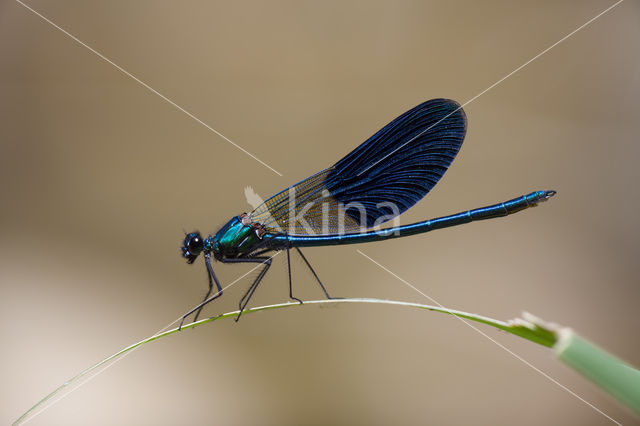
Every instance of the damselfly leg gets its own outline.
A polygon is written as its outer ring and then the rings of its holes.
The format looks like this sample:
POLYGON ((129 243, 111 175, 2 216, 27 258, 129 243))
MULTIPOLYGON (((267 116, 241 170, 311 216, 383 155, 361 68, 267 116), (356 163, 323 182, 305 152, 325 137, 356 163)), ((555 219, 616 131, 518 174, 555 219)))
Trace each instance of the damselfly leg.
POLYGON ((208 274, 209 282, 209 289, 203 301, 198 305, 182 317, 180 324, 178 328, 180 330, 182 327, 186 318, 194 312, 198 311, 197 312, 194 318, 194 323, 197 319, 204 306, 221 296, 223 294, 223 290, 215 274, 211 265, 210 256, 209 252, 204 254, 205 262, 208 274), (214 281, 218 291, 213 297, 208 298, 211 293, 213 286, 214 281))

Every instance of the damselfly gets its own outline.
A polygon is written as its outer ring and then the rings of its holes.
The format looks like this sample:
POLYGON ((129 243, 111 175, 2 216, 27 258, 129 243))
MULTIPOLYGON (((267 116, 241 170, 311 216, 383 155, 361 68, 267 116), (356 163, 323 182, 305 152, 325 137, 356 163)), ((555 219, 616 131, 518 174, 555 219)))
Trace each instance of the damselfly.
POLYGON ((317 173, 269 198, 252 212, 235 216, 214 235, 204 238, 197 231, 187 234, 181 248, 183 257, 191 264, 203 253, 209 280, 209 291, 202 302, 182 318, 181 326, 188 315, 197 311, 196 320, 203 307, 223 294, 223 289, 213 270, 211 259, 226 263, 258 263, 264 266, 239 302, 239 318, 271 265, 270 252, 286 250, 289 275, 289 298, 303 303, 293 295, 291 280, 290 250, 295 248, 328 298, 332 298, 299 248, 307 247, 371 242, 412 235, 480 220, 504 216, 526 209, 553 196, 555 191, 538 191, 500 203, 447 216, 411 224, 380 229, 379 225, 398 216, 423 198, 436 184, 448 168, 460 149, 466 132, 466 117, 463 110, 454 100, 434 99, 423 103, 399 116, 334 165, 317 173), (211 296, 214 284, 218 291, 211 296))

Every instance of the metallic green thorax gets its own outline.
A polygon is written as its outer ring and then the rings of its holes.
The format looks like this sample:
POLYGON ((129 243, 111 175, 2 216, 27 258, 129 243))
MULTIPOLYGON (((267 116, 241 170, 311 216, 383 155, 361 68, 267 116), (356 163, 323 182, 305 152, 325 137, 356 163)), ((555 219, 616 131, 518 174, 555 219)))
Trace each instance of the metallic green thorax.
POLYGON ((240 216, 235 216, 213 236, 213 249, 216 254, 226 257, 236 257, 251 252, 255 245, 261 242, 255 227, 242 223, 240 216))

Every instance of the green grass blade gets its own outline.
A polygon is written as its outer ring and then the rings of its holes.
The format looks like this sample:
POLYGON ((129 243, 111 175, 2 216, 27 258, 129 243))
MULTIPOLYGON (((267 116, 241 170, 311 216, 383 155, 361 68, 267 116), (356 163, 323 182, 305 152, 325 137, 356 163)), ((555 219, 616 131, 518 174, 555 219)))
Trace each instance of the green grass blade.
POLYGON ((559 330, 559 340, 553 349, 560 360, 571 367, 640 416, 640 371, 576 334, 569 327, 559 330))
MULTIPOLYGON (((506 322, 479 315, 442 307, 407 302, 366 298, 350 298, 346 299, 317 300, 307 301, 302 305, 296 302, 292 302, 256 307, 247 309, 242 313, 245 315, 270 310, 318 305, 358 303, 393 305, 420 309, 448 314, 476 322, 482 323, 548 347, 552 347, 556 343, 555 334, 543 327, 525 321, 517 320, 506 322)), ((129 346, 104 359, 96 364, 86 369, 65 382, 38 402, 15 421, 14 425, 22 423, 26 420, 40 408, 67 387, 101 367, 127 353, 147 343, 180 332, 177 328, 154 335, 129 346)), ((184 325, 181 330, 192 328, 207 323, 237 316, 238 310, 184 325)))

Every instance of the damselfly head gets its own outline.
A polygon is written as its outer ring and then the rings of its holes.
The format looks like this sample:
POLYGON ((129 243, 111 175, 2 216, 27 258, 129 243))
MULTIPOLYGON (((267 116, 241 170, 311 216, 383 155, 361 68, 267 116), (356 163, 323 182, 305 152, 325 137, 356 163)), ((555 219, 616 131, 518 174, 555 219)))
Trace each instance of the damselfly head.
POLYGON ((193 232, 186 235, 182 247, 181 246, 182 255, 187 261, 191 265, 197 258, 199 254, 203 251, 204 247, 204 241, 202 237, 199 232, 193 232))

